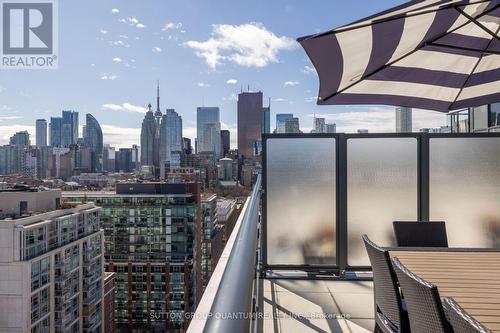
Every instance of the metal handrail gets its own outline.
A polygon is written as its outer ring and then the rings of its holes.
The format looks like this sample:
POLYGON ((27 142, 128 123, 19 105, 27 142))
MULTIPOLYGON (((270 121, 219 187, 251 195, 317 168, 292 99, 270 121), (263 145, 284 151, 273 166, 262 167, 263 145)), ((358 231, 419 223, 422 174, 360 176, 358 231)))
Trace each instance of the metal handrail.
POLYGON ((187 332, 192 333, 196 332, 217 333, 249 332, 253 315, 252 310, 258 234, 259 213, 261 192, 261 175, 258 176, 251 195, 247 201, 235 228, 217 265, 212 277, 215 281, 210 281, 189 327, 187 332), (227 260, 221 264, 221 260, 227 260))

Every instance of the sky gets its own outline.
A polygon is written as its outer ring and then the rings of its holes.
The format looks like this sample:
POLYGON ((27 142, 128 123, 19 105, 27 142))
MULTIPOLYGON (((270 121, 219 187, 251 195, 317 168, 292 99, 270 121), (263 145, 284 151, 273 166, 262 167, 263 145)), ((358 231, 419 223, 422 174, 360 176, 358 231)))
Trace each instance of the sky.
MULTIPOLYGON (((221 111, 222 128, 231 130, 231 146, 236 148, 237 107, 236 98, 240 90, 263 91, 266 105, 271 100, 271 128, 275 127, 275 114, 280 113, 293 113, 300 118, 301 129, 306 132, 311 131, 314 115, 336 123, 338 132, 354 132, 360 128, 366 128, 373 132, 395 131, 394 106, 317 106, 318 77, 311 63, 295 38, 334 28, 402 3, 402 0, 369 1, 363 0, 340 1, 336 0, 255 0, 251 1, 229 0, 87 0, 83 1, 59 0, 59 67, 55 70, 0 70, 0 144, 6 144, 10 136, 20 130, 29 130, 33 144, 35 119, 61 115, 61 110, 75 110, 79 112, 80 126, 84 125, 85 113, 91 113, 100 123, 104 133, 104 142, 116 147, 129 147, 133 144, 139 144, 140 127, 148 103, 155 105, 156 81, 160 81, 161 109, 174 108, 183 117, 184 137, 196 138, 196 107, 201 106, 219 106, 221 111)), ((414 129, 446 125, 446 116, 437 112, 416 110, 414 114, 414 129)))

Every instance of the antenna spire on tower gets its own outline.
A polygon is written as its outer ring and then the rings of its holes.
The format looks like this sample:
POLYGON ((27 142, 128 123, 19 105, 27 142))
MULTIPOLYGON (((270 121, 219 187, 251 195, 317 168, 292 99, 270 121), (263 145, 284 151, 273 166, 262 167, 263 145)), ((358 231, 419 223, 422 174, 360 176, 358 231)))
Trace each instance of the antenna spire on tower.
POLYGON ((159 79, 157 82, 157 110, 155 111, 160 112, 161 112, 160 107, 160 90, 159 79))

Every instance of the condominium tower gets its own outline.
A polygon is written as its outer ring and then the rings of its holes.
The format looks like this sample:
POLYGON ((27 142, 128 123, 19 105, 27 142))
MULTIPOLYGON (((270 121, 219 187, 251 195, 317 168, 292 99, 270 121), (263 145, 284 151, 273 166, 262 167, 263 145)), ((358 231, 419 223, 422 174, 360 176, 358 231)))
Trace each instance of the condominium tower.
POLYGON ((220 111, 218 107, 197 107, 197 138, 198 146, 197 153, 213 152, 218 159, 221 155, 221 136, 220 111))
POLYGON ((15 189, 0 190, 0 209, 18 207, 19 211, 9 214, 10 218, 0 221, 0 307, 2 311, 0 318, 0 332, 73 332, 102 333, 103 308, 102 304, 103 292, 104 264, 103 247, 104 235, 99 223, 99 214, 100 208, 91 203, 70 205, 59 209, 60 192, 47 191, 35 192, 31 189, 15 189), (32 192, 30 202, 26 201, 26 191, 32 192), (19 214, 30 211, 31 215, 19 214))
POLYGON ((401 133, 412 132, 412 108, 404 107, 396 107, 395 111, 396 117, 396 132, 401 133))
POLYGON ((36 122, 36 145, 39 146, 47 146, 47 120, 45 119, 37 119, 36 122))

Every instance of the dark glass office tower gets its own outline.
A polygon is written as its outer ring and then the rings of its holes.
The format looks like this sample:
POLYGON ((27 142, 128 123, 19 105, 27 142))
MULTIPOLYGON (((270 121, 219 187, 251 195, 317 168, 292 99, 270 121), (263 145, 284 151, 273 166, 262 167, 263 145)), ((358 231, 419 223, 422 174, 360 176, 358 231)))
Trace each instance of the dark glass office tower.
POLYGON ((243 92, 238 95, 238 121, 238 151, 239 157, 245 159, 253 157, 253 153, 256 142, 261 140, 261 136, 264 129, 264 119, 267 119, 265 112, 270 112, 269 108, 263 108, 263 94, 260 92, 243 92))
POLYGON ((230 147, 230 134, 229 130, 221 130, 221 136, 222 152, 222 156, 225 157, 229 153, 230 147))

